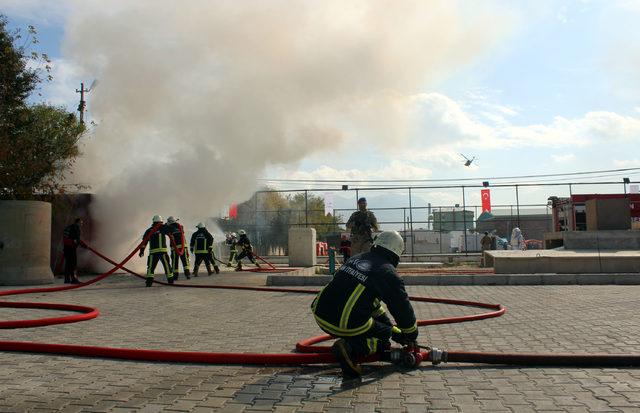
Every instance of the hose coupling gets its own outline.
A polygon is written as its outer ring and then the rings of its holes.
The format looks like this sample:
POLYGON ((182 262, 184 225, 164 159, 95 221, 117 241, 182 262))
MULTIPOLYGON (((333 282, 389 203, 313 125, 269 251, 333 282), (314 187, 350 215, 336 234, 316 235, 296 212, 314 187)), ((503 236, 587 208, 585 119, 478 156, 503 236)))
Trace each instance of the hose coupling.
POLYGON ((439 349, 434 347, 430 349, 429 355, 430 361, 431 361, 433 365, 437 365, 441 363, 442 362, 447 362, 447 351, 439 349))

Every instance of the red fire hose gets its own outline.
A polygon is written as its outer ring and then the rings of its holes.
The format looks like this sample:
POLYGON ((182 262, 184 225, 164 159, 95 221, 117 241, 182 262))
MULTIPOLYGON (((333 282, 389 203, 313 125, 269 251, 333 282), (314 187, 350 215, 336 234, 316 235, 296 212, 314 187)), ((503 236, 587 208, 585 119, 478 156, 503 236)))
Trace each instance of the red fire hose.
MULTIPOLYGON (((306 364, 331 363, 335 361, 327 346, 316 346, 315 344, 332 339, 328 334, 301 340, 296 346, 299 353, 277 354, 186 352, 135 349, 13 341, 0 341, 0 351, 55 354, 133 360, 219 364, 295 365, 306 364)), ((540 365, 551 366, 640 366, 640 355, 600 354, 505 354, 495 353, 449 352, 425 347, 426 351, 419 351, 419 359, 429 360, 435 364, 446 361, 475 363, 540 365)), ((49 309, 78 312, 82 314, 59 317, 27 320, 0 321, 0 328, 25 328, 82 321, 97 317, 99 313, 97 309, 83 306, 64 304, 46 303, 0 302, 0 307, 49 309)), ((465 322, 501 316, 506 310, 502 305, 459 300, 422 297, 409 297, 413 301, 458 305, 489 309, 493 311, 480 314, 418 321, 419 326, 465 322)), ((146 278, 126 268, 124 264, 129 261, 142 245, 148 241, 148 236, 120 263, 116 263, 94 249, 87 245, 89 250, 114 265, 111 270, 89 281, 80 284, 55 287, 0 291, 0 296, 61 291, 79 288, 95 283, 111 275, 118 269, 122 269, 135 276, 146 278)), ((190 285, 173 283, 172 287, 229 289, 316 294, 317 291, 302 289, 212 285, 190 285)), ((373 356, 363 361, 376 361, 377 357, 373 356)), ((163 282, 155 281, 159 284, 169 285, 163 282)))

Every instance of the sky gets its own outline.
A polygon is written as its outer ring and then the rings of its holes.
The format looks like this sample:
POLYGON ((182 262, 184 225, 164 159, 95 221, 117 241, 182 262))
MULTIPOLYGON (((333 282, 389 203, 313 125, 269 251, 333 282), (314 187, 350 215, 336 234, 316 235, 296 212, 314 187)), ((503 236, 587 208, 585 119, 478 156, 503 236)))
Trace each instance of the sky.
MULTIPOLYGON (((476 185, 492 177, 544 174, 640 167, 640 10, 640 0, 596 0, 486 1, 480 6, 471 0, 454 2, 458 8, 441 11, 453 25, 428 34, 437 37, 421 54, 418 43, 406 55, 396 43, 415 41, 410 30, 394 30, 393 25, 373 42, 371 47, 388 48, 391 53, 381 56, 394 64, 378 59, 358 69, 366 80, 367 71, 378 64, 388 71, 379 75, 384 81, 363 82, 364 87, 377 87, 376 93, 355 89, 337 99, 326 99, 304 108, 323 113, 322 122, 339 131, 340 139, 327 139, 325 134, 309 134, 304 149, 289 156, 269 156, 242 185, 257 187, 271 179, 384 180, 405 179, 471 179, 466 183, 476 185), (464 167, 462 154, 475 160, 470 167, 464 167)), ((79 42, 77 33, 89 33, 78 19, 90 19, 94 11, 73 1, 0 0, 0 11, 8 17, 11 27, 37 26, 41 50, 52 56, 54 81, 41 89, 44 100, 76 110, 79 84, 108 76, 96 69, 101 51, 92 50, 90 40, 79 42)), ((414 191, 414 203, 440 205, 462 203, 459 189, 431 189, 414 191)), ((567 195, 569 188, 563 187, 520 188, 520 203, 544 204, 550 195, 567 195)), ((406 206, 406 191, 377 192, 362 190, 360 194, 370 197, 369 206, 406 206)), ((255 163, 252 146, 242 145, 226 154, 241 166, 244 158, 255 163)), ((497 188, 493 190, 494 203, 515 203, 514 189, 497 188)), ((99 124, 108 122, 109 117, 92 109, 93 95, 88 94, 88 119, 99 124)), ((336 208, 352 208, 353 195, 335 194, 336 208)), ((326 10, 328 21, 340 22, 346 12, 337 6, 326 10)), ((596 180, 621 181, 623 176, 640 181, 638 170, 625 174, 613 174, 596 180)), ((472 204, 481 202, 479 188, 470 188, 464 201, 472 204)), ((617 188, 585 187, 583 192, 622 192, 622 183, 617 188)), ((241 201, 249 193, 236 193, 222 204, 241 201)), ((302 183, 270 183, 281 188, 302 188, 302 183)), ((341 187, 338 183, 314 183, 310 187, 341 187)), ((96 20, 117 12, 95 11, 96 20)), ((99 83, 94 92, 99 95, 108 86, 99 83)), ((285 7, 288 2, 274 1, 274 8, 285 7)), ((424 11, 424 22, 429 26, 429 10, 424 11)), ((163 38, 149 44, 162 48, 163 38)), ((260 62, 244 55, 248 65, 260 62)), ((224 2, 220 3, 219 15, 227 11, 224 2)), ((369 41, 366 28, 358 35, 369 41)), ((96 38, 95 45, 99 49, 104 42, 96 38)), ((331 71, 332 62, 328 59, 326 70, 331 71)), ((295 67, 285 73, 296 76, 295 67)), ((279 106, 276 92, 273 105, 279 106)), ((349 82, 359 82, 356 75, 349 82)), ((401 8, 402 2, 390 6, 401 8)))

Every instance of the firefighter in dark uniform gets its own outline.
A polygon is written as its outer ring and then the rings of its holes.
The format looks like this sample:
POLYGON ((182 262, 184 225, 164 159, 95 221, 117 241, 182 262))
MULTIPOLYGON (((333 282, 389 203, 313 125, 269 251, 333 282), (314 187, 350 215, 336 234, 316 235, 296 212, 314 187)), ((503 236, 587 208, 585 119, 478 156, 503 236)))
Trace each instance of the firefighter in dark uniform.
POLYGON ((373 212, 367 209, 367 203, 366 198, 363 197, 358 199, 358 210, 352 214, 346 224, 346 228, 351 231, 350 239, 352 244, 351 247, 351 255, 354 256, 361 253, 369 251, 372 245, 372 235, 379 230, 377 220, 373 212))
POLYGON ((242 271, 242 259, 246 257, 258 268, 260 268, 260 266, 255 259, 253 252, 253 248, 249 239, 244 230, 238 230, 239 238, 237 244, 240 248, 240 252, 236 258, 237 262, 236 271, 242 271))
POLYGON ((229 257, 227 267, 231 267, 236 265, 237 247, 238 242, 236 232, 228 233, 227 232, 226 237, 225 244, 229 246, 229 257))
POLYGON ((168 246, 175 243, 169 227, 163 224, 163 220, 161 216, 155 215, 152 220, 152 226, 145 231, 142 239, 146 239, 149 234, 157 228, 157 231, 152 234, 148 240, 140 247, 139 256, 143 257, 147 242, 149 243, 149 253, 147 261, 146 286, 151 287, 154 280, 154 272, 158 262, 161 262, 169 284, 174 284, 172 267, 170 263, 167 251, 168 246), (168 236, 169 242, 166 241, 168 236))
POLYGON ((340 364, 345 380, 361 376, 361 367, 356 363, 358 359, 379 352, 382 361, 391 361, 390 339, 403 344, 414 343, 418 336, 417 321, 402 280, 398 276, 396 268, 404 248, 404 241, 397 231, 385 231, 377 236, 370 251, 351 258, 338 271, 327 286, 323 288, 313 301, 311 308, 316 321, 321 329, 338 339, 330 349, 340 364), (386 304, 397 325, 393 326, 383 307, 382 302, 386 304))
POLYGON ((190 242, 191 252, 195 254, 195 260, 193 272, 194 277, 197 277, 200 264, 204 261, 209 276, 214 272, 210 269, 212 264, 216 273, 219 273, 219 267, 214 263, 213 246, 213 237, 206 228, 206 226, 201 222, 196 225, 197 231, 193 233, 190 242))
POLYGON ((190 279, 190 261, 189 250, 186 244, 183 226, 177 222, 179 220, 171 216, 167 218, 167 225, 172 233, 175 244, 175 248, 172 249, 171 257, 172 269, 173 267, 174 280, 178 280, 179 276, 179 266, 181 261, 183 266, 184 274, 187 279, 190 279), (178 254, 181 250, 182 255, 178 254))
POLYGON ((78 218, 73 223, 65 227, 63 233, 63 252, 65 265, 64 272, 64 283, 78 284, 80 282, 77 277, 76 273, 77 265, 77 247, 80 246, 84 247, 84 243, 80 240, 81 234, 81 227, 83 223, 82 219, 78 218))

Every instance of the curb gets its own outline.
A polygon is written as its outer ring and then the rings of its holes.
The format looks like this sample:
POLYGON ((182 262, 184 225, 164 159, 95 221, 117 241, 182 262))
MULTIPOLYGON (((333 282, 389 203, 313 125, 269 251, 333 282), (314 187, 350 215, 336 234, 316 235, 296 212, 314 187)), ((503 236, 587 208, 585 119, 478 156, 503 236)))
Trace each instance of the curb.
MULTIPOLYGON (((516 286, 523 285, 640 285, 640 274, 636 273, 628 274, 491 274, 469 275, 413 275, 401 277, 407 285, 432 285, 436 286, 449 285, 467 286, 472 285, 512 285, 516 286)), ((325 286, 331 279, 330 275, 281 275, 268 275, 266 282, 266 286, 325 286)))

